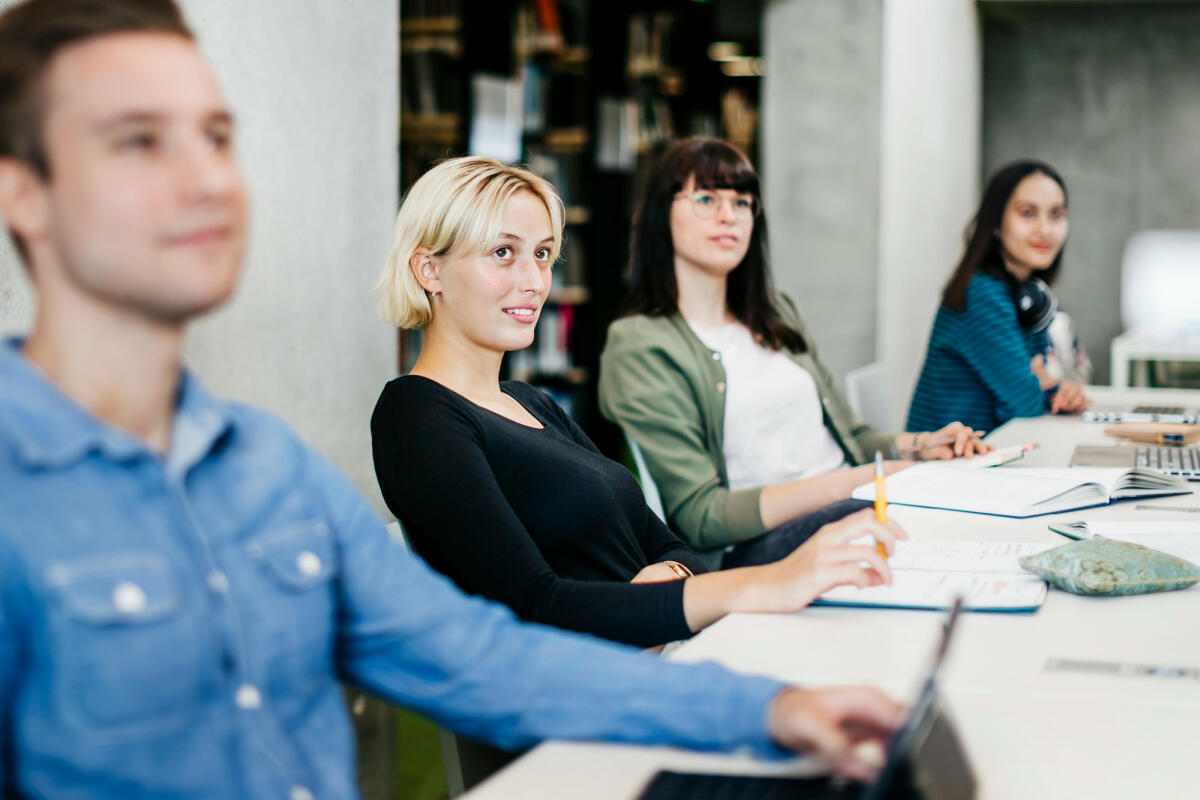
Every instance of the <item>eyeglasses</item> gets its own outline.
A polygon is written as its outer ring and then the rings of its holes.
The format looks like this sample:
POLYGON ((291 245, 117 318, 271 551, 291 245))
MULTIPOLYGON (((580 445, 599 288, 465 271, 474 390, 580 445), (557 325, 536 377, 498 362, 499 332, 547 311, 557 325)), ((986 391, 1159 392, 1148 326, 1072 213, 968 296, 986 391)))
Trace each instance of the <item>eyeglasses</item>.
POLYGON ((740 221, 750 221, 756 218, 761 210, 760 203, 757 197, 749 194, 719 195, 716 191, 701 190, 690 193, 679 192, 675 195, 675 199, 686 198, 694 214, 701 219, 712 219, 716 217, 724 202, 728 201, 734 218, 740 221))

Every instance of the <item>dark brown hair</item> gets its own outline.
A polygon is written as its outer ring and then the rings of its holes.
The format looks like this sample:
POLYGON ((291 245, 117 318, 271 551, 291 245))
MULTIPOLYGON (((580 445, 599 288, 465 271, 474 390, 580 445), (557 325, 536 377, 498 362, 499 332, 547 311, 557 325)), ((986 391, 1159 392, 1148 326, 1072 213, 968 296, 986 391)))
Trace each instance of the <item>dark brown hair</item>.
MULTIPOLYGON (((746 155, 732 145, 720 139, 697 136, 675 142, 664 151, 650 173, 642 203, 636 217, 631 263, 631 284, 625 311, 626 315, 642 314, 657 316, 673 314, 678 311, 678 295, 670 221, 671 208, 676 195, 692 176, 697 189, 729 189, 762 197, 759 178, 746 155)), ((743 260, 727 277, 726 302, 729 312, 750 330, 764 345, 776 350, 784 348, 794 352, 803 352, 808 348, 801 334, 782 319, 773 297, 767 257, 767 226, 764 214, 759 214, 754 223, 748 251, 743 260)))
MULTIPOLYGON (((976 272, 988 274, 1006 281, 1016 289, 1016 279, 1008 271, 1004 264, 998 231, 1011 196, 1020 182, 1031 174, 1042 174, 1054 180, 1062 188, 1065 206, 1068 192, 1061 176, 1049 165, 1039 161, 1024 160, 1011 163, 998 170, 988 182, 979 207, 966 229, 964 254, 943 291, 942 303, 950 309, 961 312, 965 310, 967 289, 971 279, 976 272)), ((1052 285, 1060 272, 1065 242, 1052 264, 1037 274, 1046 284, 1052 285)))
MULTIPOLYGON (((12 7, 0 15, 0 158, 13 158, 28 165, 43 178, 49 179, 52 170, 41 139, 44 113, 43 79, 54 57, 63 48, 98 36, 135 32, 160 32, 195 39, 174 0, 28 0, 12 7)), ((14 240, 23 260, 28 260, 24 245, 14 234, 14 240)))

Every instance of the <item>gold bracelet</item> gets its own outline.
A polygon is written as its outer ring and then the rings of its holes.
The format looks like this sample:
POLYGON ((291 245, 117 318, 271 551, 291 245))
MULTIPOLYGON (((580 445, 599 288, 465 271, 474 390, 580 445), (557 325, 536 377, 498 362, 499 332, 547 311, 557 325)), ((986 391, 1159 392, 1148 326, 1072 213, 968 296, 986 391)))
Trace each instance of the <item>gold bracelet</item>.
POLYGON ((680 578, 685 579, 694 576, 694 573, 686 566, 676 561, 669 560, 667 561, 661 562, 677 574, 680 578))

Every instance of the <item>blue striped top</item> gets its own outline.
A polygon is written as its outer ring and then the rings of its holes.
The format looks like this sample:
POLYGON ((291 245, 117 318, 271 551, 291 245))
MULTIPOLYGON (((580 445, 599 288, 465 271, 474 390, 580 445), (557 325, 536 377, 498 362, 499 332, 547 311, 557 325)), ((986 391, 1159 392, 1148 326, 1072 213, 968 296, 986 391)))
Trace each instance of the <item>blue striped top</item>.
POLYGON ((906 431, 935 430, 957 420, 975 429, 989 431, 1012 418, 1040 416, 1046 411, 1046 397, 1030 368, 1030 361, 1034 355, 1046 353, 1048 341, 1045 332, 1031 333, 1020 325, 1010 291, 1005 281, 979 272, 971 280, 967 289, 965 310, 959 313, 942 305, 936 316, 924 364, 911 402, 906 431))

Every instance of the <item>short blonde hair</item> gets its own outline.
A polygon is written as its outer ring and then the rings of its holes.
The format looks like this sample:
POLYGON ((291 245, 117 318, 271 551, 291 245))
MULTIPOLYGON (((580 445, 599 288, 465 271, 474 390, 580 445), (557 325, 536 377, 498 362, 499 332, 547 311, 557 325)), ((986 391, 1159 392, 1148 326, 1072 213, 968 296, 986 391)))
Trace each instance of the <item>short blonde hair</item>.
POLYGON ((410 259, 422 248, 437 256, 486 253, 500 232, 501 218, 505 204, 516 192, 529 191, 543 202, 550 216, 554 237, 550 260, 556 260, 561 248, 564 219, 563 203, 549 182, 526 169, 507 165, 487 157, 465 156, 444 161, 422 176, 409 190, 397 215, 392 246, 376 287, 383 317, 399 328, 418 329, 428 325, 432 314, 429 298, 410 268, 410 259))

